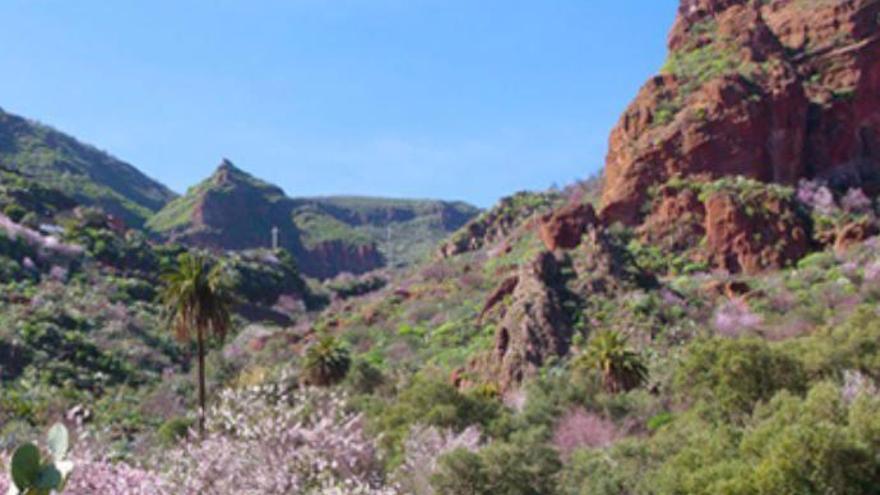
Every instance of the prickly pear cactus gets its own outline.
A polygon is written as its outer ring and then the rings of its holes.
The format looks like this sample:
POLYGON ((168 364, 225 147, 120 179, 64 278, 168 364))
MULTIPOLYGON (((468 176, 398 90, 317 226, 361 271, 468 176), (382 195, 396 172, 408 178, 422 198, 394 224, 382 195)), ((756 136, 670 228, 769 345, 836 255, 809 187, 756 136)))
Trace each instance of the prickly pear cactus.
POLYGON ((7 495, 48 495, 62 492, 73 467, 73 463, 66 459, 69 448, 69 435, 67 430, 62 424, 57 424, 50 429, 47 438, 47 445, 50 456, 44 459, 39 448, 30 442, 21 446, 14 452, 10 464, 11 484, 7 495))

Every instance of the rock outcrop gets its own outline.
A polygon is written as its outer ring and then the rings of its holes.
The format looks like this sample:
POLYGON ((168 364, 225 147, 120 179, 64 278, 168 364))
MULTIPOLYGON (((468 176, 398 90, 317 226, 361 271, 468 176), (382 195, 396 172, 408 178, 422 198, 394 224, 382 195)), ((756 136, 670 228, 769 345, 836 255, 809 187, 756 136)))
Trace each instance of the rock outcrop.
POLYGON ((707 257, 712 266, 725 269, 732 273, 742 272, 752 274, 771 268, 781 268, 807 254, 810 248, 810 238, 792 203, 779 198, 767 198, 761 201, 762 208, 749 212, 734 194, 727 192, 719 192, 708 197, 705 204, 706 216, 705 220, 707 257))
POLYGON ((454 380, 458 386, 468 386, 469 379, 493 381, 501 391, 508 390, 534 374, 551 358, 565 356, 569 352, 573 329, 562 304, 566 296, 558 262, 551 252, 542 252, 530 263, 523 266, 515 278, 516 282, 508 284, 513 286, 511 301, 497 327, 494 348, 490 353, 474 358, 465 371, 456 373, 454 380))
POLYGON ((516 229, 521 227, 533 217, 553 208, 560 199, 558 195, 550 193, 539 193, 521 192, 501 199, 497 205, 470 221, 459 230, 446 242, 441 245, 438 252, 440 258, 449 258, 463 253, 475 251, 499 242, 507 237, 516 229))
POLYGON ((731 175, 740 175, 766 182, 795 183, 798 179, 816 177, 862 185, 876 192, 880 168, 880 3, 873 0, 776 0, 760 2, 745 0, 684 0, 669 39, 670 57, 663 71, 644 86, 611 133, 603 194, 602 218, 634 225, 641 222, 648 190, 674 176, 704 175, 710 179, 731 175))
POLYGON ((539 227, 539 234, 547 249, 553 251, 560 249, 572 249, 578 246, 584 233, 590 228, 598 224, 598 218, 592 205, 587 203, 574 203, 566 206, 542 217, 539 227))
POLYGON ((310 247, 300 255, 302 265, 308 267, 309 275, 321 278, 329 278, 341 273, 362 274, 376 269, 385 265, 385 260, 375 243, 361 244, 347 243, 338 239, 320 242, 310 247))
POLYGON ((709 267, 735 273, 754 274, 765 270, 782 268, 806 255, 812 247, 809 218, 799 210, 792 191, 770 187, 754 181, 734 180, 708 183, 692 182, 685 186, 666 185, 660 188, 650 212, 636 231, 644 243, 657 246, 666 252, 680 253, 696 261, 706 262, 709 267))
POLYGON ((837 230, 834 243, 834 250, 839 253, 844 252, 852 246, 875 236, 880 235, 880 229, 875 221, 867 219, 858 220, 844 225, 837 230))
POLYGON ((481 322, 485 316, 508 297, 512 295, 519 283, 519 275, 512 275, 505 279, 493 292, 487 299, 484 304, 477 321, 481 322))

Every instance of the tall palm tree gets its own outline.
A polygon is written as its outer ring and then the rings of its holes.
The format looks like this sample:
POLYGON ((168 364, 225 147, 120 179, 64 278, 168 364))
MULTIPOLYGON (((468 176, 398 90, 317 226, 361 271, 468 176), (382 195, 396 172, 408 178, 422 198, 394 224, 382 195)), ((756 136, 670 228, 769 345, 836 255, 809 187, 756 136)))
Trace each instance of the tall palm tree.
POLYGON ((195 335, 198 349, 198 377, 199 423, 200 431, 204 433, 205 425, 206 397, 205 364, 206 339, 210 334, 223 339, 230 325, 230 299, 222 268, 219 264, 212 264, 204 254, 183 253, 178 258, 178 268, 163 274, 164 287, 161 295, 163 303, 169 312, 173 328, 178 339, 183 342, 188 341, 195 335))
POLYGON ((579 356, 576 361, 577 366, 598 371, 601 377, 603 386, 608 393, 615 393, 631 390, 638 387, 647 380, 647 370, 640 355, 629 348, 627 337, 616 331, 605 331, 594 336, 590 341, 584 353, 579 356))

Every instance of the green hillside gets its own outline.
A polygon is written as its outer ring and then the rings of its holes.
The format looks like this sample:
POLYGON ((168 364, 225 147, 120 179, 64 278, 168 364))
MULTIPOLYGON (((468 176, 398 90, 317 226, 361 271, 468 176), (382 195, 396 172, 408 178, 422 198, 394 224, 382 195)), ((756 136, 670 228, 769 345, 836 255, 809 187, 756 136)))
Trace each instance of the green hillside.
POLYGON ((427 256, 440 241, 478 214, 478 209, 465 203, 430 200, 412 200, 347 196, 310 198, 288 198, 280 188, 252 176, 225 160, 213 175, 167 205, 147 222, 147 228, 158 236, 191 245, 232 250, 270 246, 272 228, 279 228, 279 244, 293 253, 307 274, 324 277, 347 271, 360 273, 391 264, 398 266, 408 265, 427 256))
POLYGON ((420 200, 347 196, 332 196, 328 197, 294 199, 296 206, 294 216, 305 240, 314 239, 325 240, 335 238, 345 238, 354 243, 375 243, 387 261, 395 266, 405 266, 424 259, 443 239, 480 213, 479 209, 467 203, 432 200, 420 200))
POLYGON ((18 170, 38 183, 55 188, 86 205, 99 206, 106 211, 121 218, 129 225, 140 226, 153 213, 174 197, 174 193, 163 185, 146 176, 134 167, 98 149, 45 125, 0 110, 0 165, 18 170))

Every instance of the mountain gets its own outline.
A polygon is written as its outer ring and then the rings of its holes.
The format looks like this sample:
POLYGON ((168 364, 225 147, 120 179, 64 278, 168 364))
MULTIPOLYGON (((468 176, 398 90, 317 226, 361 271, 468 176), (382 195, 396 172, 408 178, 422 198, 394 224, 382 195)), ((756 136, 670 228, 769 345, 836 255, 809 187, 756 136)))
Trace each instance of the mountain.
POLYGON ((407 265, 428 254, 440 240, 463 225, 478 213, 477 209, 465 203, 356 197, 288 198, 279 187, 263 182, 240 169, 225 159, 212 176, 167 205, 147 222, 147 227, 154 233, 174 241, 210 248, 233 250, 271 246, 273 229, 277 227, 279 245, 291 251, 306 274, 324 279, 346 271, 358 274, 389 265, 407 265))
POLYGON ((880 3, 873 0, 779 0, 759 2, 744 0, 683 0, 669 38, 669 57, 661 73, 646 83, 612 132, 606 166, 606 187, 603 194, 604 218, 634 225, 641 221, 649 191, 676 176, 714 179, 735 175, 792 185, 805 178, 827 180, 840 189, 860 185, 874 193, 880 190, 880 32, 878 25, 880 3))
POLYGON ((212 176, 160 210, 147 224, 155 238, 138 229, 125 230, 101 212, 77 207, 73 197, 0 167, 0 432, 0 462, 60 417, 90 440, 64 493, 300 493, 561 495, 565 494, 876 493, 880 472, 880 205, 872 181, 875 122, 869 91, 822 99, 822 86, 835 87, 838 76, 861 88, 877 84, 876 59, 862 55, 875 47, 877 0, 683 1, 672 37, 669 69, 660 78, 677 92, 651 96, 660 83, 650 82, 612 135, 607 174, 554 191, 514 193, 483 213, 465 204, 351 197, 296 198, 224 161, 212 176), (187 246, 156 241, 155 236, 209 248, 208 257, 227 268, 234 303, 229 339, 210 339, 206 375, 211 404, 206 436, 189 435, 196 418, 192 346, 173 342, 157 288, 187 246), (301 278, 298 265, 323 278, 341 268, 359 272, 387 263, 401 268, 321 281, 301 278), (805 80, 796 70, 809 60, 831 62, 815 80, 805 80), (732 54, 759 65, 731 72, 732 54), (285 250, 249 249, 270 245, 274 226, 285 250), (802 97, 807 96, 807 127, 801 130, 802 97), (320 372, 334 380, 312 380, 320 372))
POLYGON ((65 193, 83 204, 100 207, 135 227, 142 225, 146 219, 172 199, 176 195, 163 185, 146 176, 134 167, 76 139, 42 124, 0 110, 0 165, 17 170, 32 180, 65 193))

